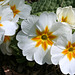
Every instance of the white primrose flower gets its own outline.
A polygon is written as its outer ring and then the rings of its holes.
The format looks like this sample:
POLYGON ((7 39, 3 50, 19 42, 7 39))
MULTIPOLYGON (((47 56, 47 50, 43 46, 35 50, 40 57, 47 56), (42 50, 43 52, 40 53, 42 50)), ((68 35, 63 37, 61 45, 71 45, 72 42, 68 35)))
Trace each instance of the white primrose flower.
POLYGON ((12 49, 9 47, 12 37, 8 36, 5 36, 4 39, 3 43, 0 45, 0 48, 3 54, 6 55, 4 54, 11 55, 12 55, 12 49))
POLYGON ((73 28, 75 28, 75 8, 72 8, 72 6, 67 6, 69 7, 65 7, 61 8, 61 7, 58 8, 56 14, 57 12, 58 21, 66 24, 67 23, 73 28))
POLYGON ((0 28, 0 44, 2 44, 4 39, 4 35, 5 31, 4 30, 0 28))
POLYGON ((49 13, 45 12, 41 14, 39 18, 36 16, 30 16, 27 18, 28 19, 23 21, 21 26, 22 30, 23 31, 20 31, 17 35, 16 39, 20 42, 18 42, 18 46, 21 50, 22 48, 23 55, 26 56, 27 60, 31 60, 30 61, 34 60, 39 64, 41 65, 45 63, 46 62, 47 64, 51 64, 51 59, 50 61, 51 56, 50 53, 51 47, 55 42, 56 44, 56 42, 60 35, 61 36, 66 36, 65 33, 66 32, 71 33, 71 28, 68 26, 64 25, 61 23, 55 23, 56 21, 56 15, 53 13, 49 13))
MULTIPOLYGON (((11 41, 13 38, 13 36, 5 36, 4 39, 3 43, 0 45, 0 48, 3 54, 6 55, 4 54, 8 55, 12 55, 12 50, 9 46, 11 41)), ((15 27, 18 28, 17 21, 18 23, 18 18, 16 17, 11 20, 9 21, 11 22, 15 22, 13 23, 17 26, 15 27)))
POLYGON ((0 0, 0 5, 5 5, 6 4, 11 0, 0 0))
POLYGON ((4 7, 0 6, 0 28, 4 29, 5 30, 5 34, 3 35, 10 36, 14 35, 16 30, 18 27, 16 23, 12 21, 13 19, 13 13, 9 6, 2 6, 4 7))
POLYGON ((61 70, 64 74, 68 74, 73 75, 75 74, 75 33, 70 35, 69 35, 68 39, 63 38, 65 39, 61 38, 60 38, 57 44, 57 46, 53 46, 51 50, 51 52, 52 58, 51 56, 52 63, 56 65, 59 64, 61 70))
POLYGON ((19 19, 20 18, 24 19, 27 18, 30 14, 31 8, 32 7, 23 3, 26 1, 22 0, 10 0, 9 5, 13 12, 15 18, 16 15, 19 19))

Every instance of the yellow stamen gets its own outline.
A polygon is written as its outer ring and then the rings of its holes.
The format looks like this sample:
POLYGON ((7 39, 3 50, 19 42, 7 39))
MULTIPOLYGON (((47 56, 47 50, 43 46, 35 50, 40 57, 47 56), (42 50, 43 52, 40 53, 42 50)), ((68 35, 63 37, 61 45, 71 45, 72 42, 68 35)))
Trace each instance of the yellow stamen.
POLYGON ((66 49, 62 52, 65 56, 68 52, 68 49, 66 49))
POLYGON ((39 40, 41 41, 38 41, 35 47, 38 47, 41 43, 43 41, 39 40))
POLYGON ((12 5, 14 6, 11 6, 11 8, 14 14, 14 18, 16 15, 17 14, 20 12, 17 8, 16 10, 16 5, 12 5))
POLYGON ((52 40, 58 37, 54 35, 49 35, 49 39, 52 40))
POLYGON ((35 37, 30 40, 36 41, 39 41, 40 39, 40 37, 35 37))
POLYGON ((64 17, 62 16, 61 22, 67 22, 67 17, 64 17))
POLYGON ((0 23, 0 26, 2 26, 4 25, 0 23))
POLYGON ((47 25, 44 32, 46 35, 49 31, 48 26, 47 25))
POLYGON ((46 52, 47 47, 47 43, 45 42, 42 43, 42 47, 46 52))
POLYGON ((47 43, 52 46, 53 44, 53 42, 49 40, 47 40, 47 43))
POLYGON ((39 35, 43 35, 41 34, 43 33, 38 30, 36 30, 36 34, 39 35))
POLYGON ((67 15, 66 17, 62 16, 61 21, 61 22, 65 22, 69 24, 72 24, 69 20, 67 15))
POLYGON ((75 43, 72 43, 72 46, 75 47, 75 43))
POLYGON ((71 42, 69 41, 67 46, 66 47, 66 48, 70 48, 71 46, 71 42))
POLYGON ((72 52, 73 58, 75 58, 75 52, 72 52))
POLYGON ((70 62, 72 59, 72 53, 68 53, 67 56, 67 57, 69 60, 70 62))
POLYGON ((1 18, 2 18, 0 15, 0 20, 1 22, 1 18))

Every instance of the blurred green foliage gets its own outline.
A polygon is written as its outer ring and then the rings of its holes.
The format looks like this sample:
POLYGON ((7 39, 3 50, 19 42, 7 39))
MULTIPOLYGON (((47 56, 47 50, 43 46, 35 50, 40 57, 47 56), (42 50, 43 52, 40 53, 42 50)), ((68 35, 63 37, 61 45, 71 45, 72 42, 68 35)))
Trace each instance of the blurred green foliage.
POLYGON ((55 12, 57 11, 55 10, 59 7, 63 7, 73 5, 71 6, 75 7, 74 1, 75 2, 74 0, 40 0, 37 2, 35 2, 31 4, 32 8, 31 14, 32 12, 32 14, 36 14, 39 15, 37 14, 44 11, 55 12))

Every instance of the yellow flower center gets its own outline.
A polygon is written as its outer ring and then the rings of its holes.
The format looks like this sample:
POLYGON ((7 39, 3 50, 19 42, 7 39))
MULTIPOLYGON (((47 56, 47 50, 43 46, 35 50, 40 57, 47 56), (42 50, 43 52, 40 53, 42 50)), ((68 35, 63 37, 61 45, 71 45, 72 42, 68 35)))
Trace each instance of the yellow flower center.
POLYGON ((73 48, 69 48, 68 51, 71 52, 73 51, 73 48))
POLYGON ((73 59, 71 58, 75 58, 75 43, 70 44, 72 43, 69 41, 67 47, 66 45, 66 50, 65 48, 63 52, 62 50, 62 54, 67 55, 67 57, 69 60, 70 61, 73 59))
POLYGON ((67 17, 62 16, 61 22, 67 22, 67 17))
POLYGON ((17 8, 16 10, 16 5, 12 5, 14 6, 11 6, 11 8, 14 14, 14 18, 16 15, 17 14, 20 12, 17 8))
POLYGON ((67 22, 65 23, 71 24, 69 20, 68 22, 68 16, 65 17, 63 16, 62 15, 61 22, 67 22))
POLYGON ((51 47, 53 45, 53 41, 51 41, 57 37, 58 36, 56 36, 52 34, 54 32, 49 32, 48 26, 46 26, 45 30, 41 32, 38 30, 36 30, 36 34, 38 35, 30 40, 36 41, 36 43, 35 47, 37 47, 41 45, 42 45, 42 47, 46 52, 46 50, 49 44, 51 47))
POLYGON ((47 40, 47 35, 42 35, 41 38, 43 40, 47 40))
POLYGON ((10 41, 10 36, 5 36, 4 41, 5 44, 7 41, 10 41))

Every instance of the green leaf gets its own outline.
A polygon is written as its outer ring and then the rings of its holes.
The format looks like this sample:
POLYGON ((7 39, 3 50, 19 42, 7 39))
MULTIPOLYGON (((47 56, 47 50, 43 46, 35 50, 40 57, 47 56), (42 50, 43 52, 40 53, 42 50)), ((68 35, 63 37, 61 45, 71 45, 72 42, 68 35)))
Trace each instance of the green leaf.
POLYGON ((20 58, 16 59, 17 62, 20 63, 24 63, 26 61, 25 57, 20 58))
POLYGON ((31 67, 33 67, 35 64, 35 62, 28 62, 28 66, 31 67))
POLYGON ((19 25, 21 25, 21 21, 22 23, 23 19, 18 19, 20 20, 16 23, 19 25))
POLYGON ((47 11, 52 12, 56 12, 56 9, 59 7, 71 6, 69 5, 75 6, 73 2, 75 2, 74 0, 38 0, 38 1, 31 4, 32 8, 31 14, 35 14, 38 15, 36 13, 47 11))
POLYGON ((72 29, 72 35, 75 31, 75 29, 72 29))

